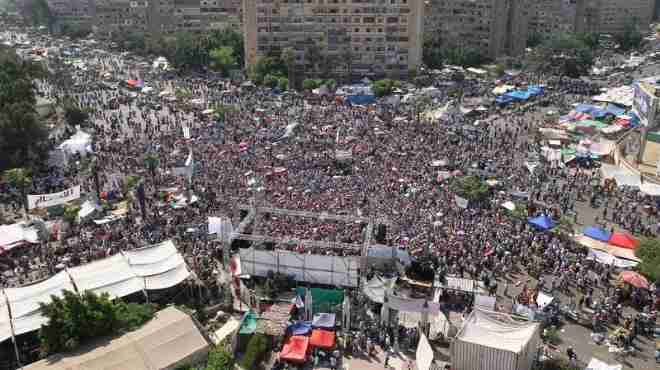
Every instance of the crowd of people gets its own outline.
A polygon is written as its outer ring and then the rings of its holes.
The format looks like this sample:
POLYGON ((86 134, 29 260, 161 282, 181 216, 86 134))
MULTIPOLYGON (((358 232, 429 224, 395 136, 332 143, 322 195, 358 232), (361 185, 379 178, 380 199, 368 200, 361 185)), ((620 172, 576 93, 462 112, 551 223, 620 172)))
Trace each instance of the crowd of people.
MULTIPOLYGON (((0 279, 1 286, 21 285, 51 275, 60 269, 172 238, 199 275, 210 277, 219 259, 218 244, 206 237, 205 229, 209 215, 229 217, 236 228, 240 220, 239 206, 260 202, 263 206, 388 220, 386 235, 377 242, 408 250, 414 256, 428 253, 449 274, 477 278, 484 276, 503 277, 519 270, 542 271, 559 278, 554 284, 560 287, 575 284, 587 269, 599 270, 598 264, 586 262, 587 253, 566 236, 538 232, 523 219, 514 217, 498 205, 523 193, 528 216, 546 214, 558 219, 568 217, 580 224, 594 223, 590 213, 603 214, 595 222, 658 235, 658 220, 652 215, 641 215, 640 209, 652 200, 637 191, 623 190, 607 193, 592 183, 601 181, 598 170, 551 166, 542 160, 532 172, 526 164, 530 156, 541 149, 535 131, 548 120, 532 103, 522 107, 490 108, 486 116, 472 118, 458 113, 442 121, 421 117, 412 105, 380 103, 370 106, 355 106, 337 99, 313 98, 297 93, 278 93, 214 77, 193 77, 138 66, 138 59, 114 53, 82 50, 80 57, 88 66, 83 70, 52 56, 49 67, 57 73, 35 84, 39 95, 61 102, 71 98, 77 106, 92 112, 86 130, 94 135, 92 153, 70 158, 67 164, 36 175, 29 193, 52 193, 80 183, 85 194, 93 195, 96 191, 93 177, 83 170, 90 156, 96 159, 102 192, 129 201, 126 218, 102 225, 89 222, 74 225, 58 239, 14 250, 0 279), (458 205, 441 172, 459 176, 471 174, 498 181, 489 189, 490 198, 466 209, 458 205), (146 211, 143 216, 139 199, 131 196, 126 184, 130 175, 144 178, 146 211), (153 91, 149 94, 125 85, 127 79, 143 80, 153 91), (183 193, 189 202, 180 207, 173 207, 169 193, 183 193), (191 158, 191 175, 183 177, 174 170, 191 158), (145 164, 147 152, 159 159, 153 174, 145 164), (600 210, 592 211, 585 201, 595 197, 603 200, 600 210), (337 160, 336 151, 351 151, 350 159, 337 160)), ((299 252, 359 254, 367 230, 365 222, 344 222, 294 216, 262 214, 251 232, 279 237, 357 244, 353 250, 327 249, 302 245, 286 246, 299 252)), ((587 99, 594 87, 579 81, 548 79, 543 103, 565 113, 573 103, 587 99)), ((487 80, 467 80, 466 84, 485 87, 464 89, 465 98, 482 97, 495 85, 487 80)), ((445 106, 453 96, 437 81, 441 93, 433 105, 445 106)), ((655 302, 654 292, 647 292, 644 302, 655 302)), ((20 211, 20 199, 14 198, 13 211, 20 211)), ((525 83, 524 73, 512 82, 525 83)))

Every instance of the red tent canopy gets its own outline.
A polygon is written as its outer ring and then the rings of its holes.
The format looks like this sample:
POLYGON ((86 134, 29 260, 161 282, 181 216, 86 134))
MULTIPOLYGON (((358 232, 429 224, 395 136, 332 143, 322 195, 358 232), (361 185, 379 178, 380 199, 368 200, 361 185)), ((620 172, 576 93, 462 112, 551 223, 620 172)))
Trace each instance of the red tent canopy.
POLYGON ((332 349, 335 345, 335 333, 332 331, 322 330, 318 329, 314 329, 311 336, 310 341, 310 345, 315 347, 327 349, 332 349))
POLYGON ((625 233, 615 232, 610 236, 609 244, 620 247, 630 249, 636 249, 639 243, 639 241, 633 237, 625 233))
POLYGON ((136 86, 138 83, 138 81, 136 80, 129 79, 131 80, 127 80, 127 84, 132 86, 136 86))
POLYGON ((284 345, 280 354, 280 360, 298 363, 304 363, 306 359, 307 350, 309 345, 309 338, 305 336, 290 336, 286 341, 284 345))

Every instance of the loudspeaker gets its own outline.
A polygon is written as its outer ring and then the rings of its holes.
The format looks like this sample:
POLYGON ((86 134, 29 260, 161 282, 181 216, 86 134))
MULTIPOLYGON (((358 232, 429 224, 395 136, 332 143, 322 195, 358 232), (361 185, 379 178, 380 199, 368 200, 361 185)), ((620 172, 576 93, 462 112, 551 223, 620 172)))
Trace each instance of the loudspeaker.
POLYGON ((377 229, 375 237, 376 242, 380 244, 385 244, 387 230, 387 226, 382 224, 377 225, 377 229))

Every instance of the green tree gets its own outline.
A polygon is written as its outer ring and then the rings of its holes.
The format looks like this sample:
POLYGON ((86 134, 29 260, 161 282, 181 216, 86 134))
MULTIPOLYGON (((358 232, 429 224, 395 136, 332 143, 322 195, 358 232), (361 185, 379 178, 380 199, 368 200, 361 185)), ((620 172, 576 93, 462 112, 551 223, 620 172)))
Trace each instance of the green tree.
POLYGON ((303 89, 306 90, 310 91, 319 87, 320 85, 318 80, 314 79, 305 79, 303 82, 303 89))
POLYGON ((375 96, 380 97, 390 95, 394 89, 400 87, 400 82, 395 80, 387 79, 384 79, 373 82, 371 86, 375 96))
POLYGON ((619 44, 621 49, 625 51, 638 48, 641 44, 643 40, 643 35, 639 27, 640 21, 637 17, 628 17, 624 22, 624 28, 622 33, 615 35, 615 41, 619 44))
POLYGON ((21 200, 24 206, 25 211, 28 212, 27 195, 27 190, 32 184, 32 178, 29 170, 22 168, 15 168, 4 171, 4 176, 5 180, 12 186, 16 188, 20 191, 21 196, 21 200))
POLYGON ((289 81, 287 78, 279 77, 278 80, 277 86, 280 91, 287 91, 289 86, 289 81))
POLYGON ((154 313, 154 307, 147 305, 126 304, 122 302, 114 303, 106 292, 99 296, 87 290, 79 295, 74 292, 64 290, 62 298, 55 296, 51 296, 51 304, 40 303, 41 312, 48 320, 47 324, 42 325, 39 336, 42 354, 47 355, 59 352, 73 350, 83 343, 97 337, 111 335, 134 329, 152 318, 154 313))
POLYGON ((292 47, 288 47, 283 49, 281 56, 282 61, 284 62, 287 68, 288 86, 295 86, 294 76, 296 63, 296 58, 295 51, 292 47))
POLYGON ((236 67, 237 60, 234 55, 234 51, 232 47, 228 46, 223 46, 218 48, 210 50, 210 55, 212 59, 212 66, 216 69, 220 71, 226 76, 231 68, 236 67))
POLYGON ((423 42, 423 53, 422 57, 424 64, 430 68, 434 69, 438 69, 442 67, 444 58, 441 47, 441 42, 440 38, 436 35, 430 34, 425 34, 423 42))
POLYGON ((64 105, 64 109, 65 119, 69 125, 73 127, 80 126, 84 126, 89 118, 88 112, 82 109, 76 105, 73 99, 66 99, 64 105))
POLYGON ((259 364, 263 359, 267 351, 267 342, 266 337, 262 334, 254 334, 250 339, 247 346, 246 352, 241 361, 240 365, 245 369, 253 369, 257 368, 259 364))
POLYGON ((159 158, 157 154, 153 152, 148 152, 150 153, 147 153, 144 159, 145 166, 148 170, 150 173, 154 185, 157 185, 156 170, 160 164, 160 162, 159 158))
POLYGON ((652 281, 660 281, 660 239, 643 238, 640 242, 639 246, 635 251, 636 256, 643 261, 637 267, 640 272, 648 277, 652 281))
POLYGON ((536 47, 542 43, 543 41, 543 36, 541 33, 537 32, 530 32, 527 39, 527 47, 532 48, 536 47))
POLYGON ((79 210, 80 212, 81 207, 77 205, 68 205, 64 207, 64 212, 63 217, 65 221, 66 221, 71 225, 72 225, 77 221, 79 210))
POLYGON ((206 370, 234 370, 234 359, 231 353, 228 352, 223 348, 219 346, 214 348, 213 348, 209 354, 206 370))
POLYGON ((279 77, 275 75, 269 74, 264 77, 263 85, 268 87, 270 88, 276 88, 279 82, 279 77))
POLYGON ((470 201, 479 201, 484 199, 487 195, 489 190, 488 185, 477 176, 464 176, 460 177, 453 177, 449 184, 449 189, 455 194, 470 201))

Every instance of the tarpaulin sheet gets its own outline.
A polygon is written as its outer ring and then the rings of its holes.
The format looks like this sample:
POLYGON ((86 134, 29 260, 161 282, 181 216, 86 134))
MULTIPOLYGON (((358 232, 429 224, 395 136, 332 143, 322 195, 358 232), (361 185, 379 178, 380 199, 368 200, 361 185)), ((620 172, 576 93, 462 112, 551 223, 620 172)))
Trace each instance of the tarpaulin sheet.
POLYGON ((0 225, 0 249, 10 250, 14 247, 27 243, 38 243, 38 234, 36 229, 32 227, 28 227, 25 222, 21 222, 10 225, 0 225))
POLYGON ((252 334, 256 331, 257 325, 257 321, 258 317, 256 313, 252 311, 248 311, 244 316, 239 331, 240 334, 252 334))
MULTIPOLYGON (((340 289, 311 288, 312 304, 312 312, 317 312, 330 311, 335 307, 342 304, 344 299, 344 291, 340 289)), ((297 296, 306 297, 306 288, 299 287, 296 291, 297 296)))
POLYGON ((291 336, 286 340, 280 353, 280 360, 298 363, 304 363, 306 359, 306 355, 309 344, 309 338, 305 336, 291 336))
POLYGON ((363 286, 363 293, 372 301, 378 303, 383 303, 385 294, 387 292, 391 292, 396 282, 397 278, 386 279, 378 276, 375 276, 363 286))
POLYGON ((636 249, 639 243, 639 241, 633 237, 625 233, 616 232, 611 235, 609 240, 609 244, 620 247, 628 249, 636 249))
POLYGON ((400 249, 395 246, 373 245, 368 248, 368 257, 373 258, 373 257, 380 258, 392 258, 393 253, 401 263, 407 266, 412 262, 411 258, 408 251, 400 249))
POLYGON ((286 331, 293 335, 304 335, 309 334, 312 330, 312 324, 309 322, 301 321, 290 324, 286 331))
POLYGON ((61 271, 50 278, 39 283, 28 286, 17 288, 6 288, 5 292, 12 313, 15 336, 38 329, 49 320, 41 314, 39 303, 50 304, 52 295, 59 297, 63 297, 63 290, 74 292, 76 291, 68 275, 65 271, 61 271))
POLYGON ((309 344, 314 347, 326 349, 330 349, 334 348, 335 344, 335 332, 327 330, 314 329, 310 338, 309 344))
POLYGON ((583 234, 593 239, 605 242, 608 242, 611 236, 611 234, 607 231, 595 226, 588 226, 583 230, 583 234))
POLYGON ((170 240, 149 247, 123 252, 127 259, 132 270, 137 276, 145 279, 146 289, 162 289, 171 287, 176 285, 190 276, 186 263, 182 256, 178 251, 172 241, 170 240))
POLYGON ((141 278, 137 277, 122 254, 118 254, 113 256, 84 265, 72 268, 68 270, 69 274, 75 283, 80 292, 88 290, 98 294, 107 293, 113 298, 124 297, 133 293, 138 292, 144 289, 144 282, 141 278))
POLYGON ((319 314, 315 314, 313 318, 312 325, 315 328, 334 328, 335 326, 335 314, 333 313, 317 313, 319 314))
POLYGON ((539 229, 543 230, 547 230, 552 229, 555 225, 554 221, 549 217, 545 215, 542 215, 537 217, 531 218, 527 221, 533 226, 534 226, 539 229))
POLYGON ((388 299, 387 306, 392 309, 400 311, 413 312, 424 312, 435 313, 439 312, 439 303, 429 301, 422 299, 416 299, 402 298, 394 296, 389 296, 388 299))
POLYGON ((585 104, 579 104, 573 109, 579 112, 589 114, 595 118, 601 118, 607 115, 607 111, 599 107, 593 105, 585 104))

